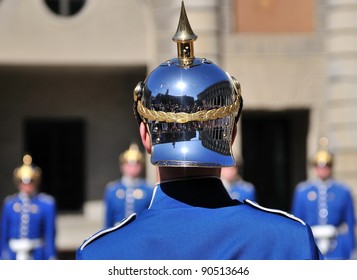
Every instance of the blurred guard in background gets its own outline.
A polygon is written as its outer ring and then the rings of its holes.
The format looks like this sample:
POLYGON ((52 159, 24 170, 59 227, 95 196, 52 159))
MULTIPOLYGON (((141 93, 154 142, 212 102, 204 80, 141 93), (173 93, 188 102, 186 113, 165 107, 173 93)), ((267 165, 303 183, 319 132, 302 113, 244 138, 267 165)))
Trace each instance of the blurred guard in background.
POLYGON ((31 259, 38 260, 56 259, 55 236, 56 228, 55 224, 56 212, 56 205, 53 197, 43 193, 38 193, 41 176, 41 171, 39 167, 32 165, 32 159, 30 155, 23 156, 23 165, 14 170, 14 178, 19 190, 16 194, 7 197, 4 201, 2 213, 1 232, 2 258, 10 260, 27 260, 31 259))
POLYGON ((314 159, 313 164, 317 178, 313 180, 302 182, 297 185, 293 199, 292 209, 292 213, 303 220, 311 226, 318 246, 323 254, 325 259, 348 259, 352 258, 355 247, 355 235, 354 230, 355 226, 354 205, 351 193, 349 187, 343 183, 336 180, 332 177, 333 161, 333 156, 328 150, 328 139, 324 137, 320 139, 320 149, 314 159))
POLYGON ((119 166, 122 177, 118 180, 108 183, 106 187, 104 197, 106 210, 105 213, 105 227, 111 227, 125 218, 134 213, 140 213, 149 206, 152 195, 152 187, 149 186, 141 176, 144 165, 144 156, 140 151, 138 145, 134 143, 130 145, 129 149, 122 153, 119 157, 119 166))
POLYGON ((221 173, 221 178, 224 185, 233 199, 237 199, 241 201, 248 199, 252 201, 256 201, 256 195, 255 186, 251 183, 243 180, 242 173, 243 163, 242 159, 236 161, 236 165, 222 168, 221 173))

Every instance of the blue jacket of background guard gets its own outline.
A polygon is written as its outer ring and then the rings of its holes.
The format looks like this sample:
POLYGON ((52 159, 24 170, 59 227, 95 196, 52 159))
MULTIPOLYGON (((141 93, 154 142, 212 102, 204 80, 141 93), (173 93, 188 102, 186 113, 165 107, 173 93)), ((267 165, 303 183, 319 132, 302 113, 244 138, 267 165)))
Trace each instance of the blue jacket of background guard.
POLYGON ((121 179, 119 180, 113 181, 107 184, 104 195, 105 209, 105 226, 106 228, 114 226, 117 223, 134 213, 140 214, 143 210, 148 208, 152 197, 153 189, 142 179, 137 180, 136 185, 131 187, 126 186, 123 180, 121 179))
POLYGON ((299 183, 296 188, 293 199, 292 208, 292 213, 303 220, 311 226, 326 224, 335 226, 336 228, 348 226, 346 230, 338 235, 333 247, 333 248, 324 255, 324 259, 351 259, 355 248, 355 216, 354 205, 352 197, 352 193, 348 186, 334 179, 330 179, 324 182, 317 180, 310 180, 299 183), (322 219, 320 214, 318 213, 326 213, 322 219))
MULTIPOLYGON (((163 192, 162 185, 156 186, 150 207, 138 216, 134 214, 124 220, 117 226, 101 231, 84 241, 77 250, 76 259, 93 259, 112 260, 116 259, 129 260, 205 260, 231 260, 235 259, 256 260, 265 260, 302 259, 306 260, 323 259, 316 245, 310 227, 297 219, 285 215, 282 211, 272 209, 274 213, 261 209, 257 206, 239 202, 234 206, 214 208, 194 207, 171 198, 163 192)), ((214 184, 224 189, 222 182, 219 178, 209 178, 205 183, 214 184)), ((194 184, 194 180, 185 180, 185 184, 194 184)))
POLYGON ((229 188, 229 192, 231 196, 233 199, 237 199, 243 202, 246 198, 247 199, 251 201, 256 201, 256 193, 254 185, 251 183, 240 179, 233 183, 231 187, 229 188))
POLYGON ((30 197, 26 196, 21 193, 17 193, 6 198, 3 205, 1 225, 1 251, 2 259, 11 260, 16 260, 16 254, 10 247, 10 240, 26 239, 31 241, 36 240, 39 242, 38 246, 30 252, 31 259, 38 260, 45 260, 56 259, 55 234, 56 236, 56 203, 53 197, 47 194, 42 193, 36 194, 30 197))

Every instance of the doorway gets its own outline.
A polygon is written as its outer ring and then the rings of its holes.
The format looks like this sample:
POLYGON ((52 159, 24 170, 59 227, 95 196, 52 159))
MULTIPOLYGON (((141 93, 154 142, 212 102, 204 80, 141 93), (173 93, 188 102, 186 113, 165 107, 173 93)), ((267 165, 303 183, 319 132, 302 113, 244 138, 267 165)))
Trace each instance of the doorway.
POLYGON ((85 181, 85 128, 84 121, 80 119, 44 119, 27 119, 24 123, 24 153, 30 153, 33 158, 33 163, 42 169, 42 178, 40 187, 40 191, 54 196, 56 200, 58 212, 71 212, 81 210, 84 199, 85 181))
POLYGON ((309 114, 308 110, 289 110, 276 112, 268 111, 245 111, 242 117, 242 154, 244 161, 244 166, 243 175, 244 179, 251 182, 255 185, 257 193, 257 199, 260 204, 266 207, 280 209, 286 211, 290 211, 292 195, 295 187, 298 182, 306 179, 306 152, 309 114))

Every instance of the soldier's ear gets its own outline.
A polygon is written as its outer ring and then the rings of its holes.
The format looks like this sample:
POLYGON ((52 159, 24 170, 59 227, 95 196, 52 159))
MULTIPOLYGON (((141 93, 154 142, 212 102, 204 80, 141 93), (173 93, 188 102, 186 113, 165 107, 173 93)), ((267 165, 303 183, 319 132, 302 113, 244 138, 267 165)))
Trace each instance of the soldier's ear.
POLYGON ((147 130, 147 126, 142 122, 140 124, 140 134, 142 142, 143 145, 145 149, 148 154, 151 154, 151 141, 150 136, 147 130))

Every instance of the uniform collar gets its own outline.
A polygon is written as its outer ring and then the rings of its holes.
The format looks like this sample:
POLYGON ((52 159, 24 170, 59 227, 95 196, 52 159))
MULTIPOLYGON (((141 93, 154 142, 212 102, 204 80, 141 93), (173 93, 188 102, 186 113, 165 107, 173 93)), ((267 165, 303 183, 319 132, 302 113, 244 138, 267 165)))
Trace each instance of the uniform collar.
POLYGON ((30 200, 34 197, 35 197, 37 193, 36 192, 32 194, 29 194, 31 195, 25 193, 21 191, 20 192, 19 190, 18 195, 21 200, 30 200))
POLYGON ((326 187, 326 188, 330 188, 333 184, 334 182, 333 178, 329 177, 331 178, 329 178, 326 180, 317 179, 316 178, 315 183, 317 187, 319 186, 323 186, 322 185, 326 187))
POLYGON ((125 187, 132 188, 138 186, 140 184, 141 180, 140 178, 133 178, 128 176, 124 176, 121 178, 121 182, 125 187))
POLYGON ((201 207, 208 208, 217 208, 231 206, 240 204, 240 202, 231 198, 221 181, 218 177, 201 177, 197 178, 186 178, 184 179, 160 182, 155 188, 153 198, 149 208, 151 209, 168 208, 201 207))

